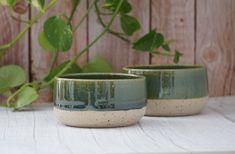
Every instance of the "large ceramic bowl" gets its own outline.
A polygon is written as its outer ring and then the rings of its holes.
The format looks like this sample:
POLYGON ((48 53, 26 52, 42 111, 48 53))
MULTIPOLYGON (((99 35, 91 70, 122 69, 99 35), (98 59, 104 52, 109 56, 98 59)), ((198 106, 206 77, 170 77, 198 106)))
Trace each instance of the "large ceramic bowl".
POLYGON ((74 74, 61 76, 57 78, 55 83, 54 98, 54 111, 57 118, 61 122, 66 125, 81 127, 112 127, 125 126, 137 123, 144 115, 146 107, 146 97, 145 78, 140 76, 132 75, 128 74, 106 73, 92 73, 86 74, 80 73, 82 74, 74 74))
POLYGON ((148 103, 147 104, 146 115, 155 116, 172 116, 189 115, 196 114, 201 112, 206 103, 208 98, 208 94, 207 81, 206 71, 204 67, 199 65, 149 65, 145 66, 139 66, 127 67, 123 70, 131 74, 142 75, 146 77, 148 103))

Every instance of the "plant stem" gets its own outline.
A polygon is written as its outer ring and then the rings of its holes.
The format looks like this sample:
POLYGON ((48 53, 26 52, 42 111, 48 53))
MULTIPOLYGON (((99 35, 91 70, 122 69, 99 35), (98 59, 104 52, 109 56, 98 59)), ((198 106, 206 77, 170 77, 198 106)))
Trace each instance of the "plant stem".
POLYGON ((109 16, 113 14, 112 13, 108 13, 102 12, 100 10, 100 14, 105 16, 109 16))
MULTIPOLYGON (((55 75, 57 76, 62 74, 69 68, 70 68, 73 63, 75 63, 78 58, 82 55, 89 50, 89 48, 95 44, 108 30, 112 24, 114 20, 117 15, 122 3, 123 3, 123 0, 120 0, 117 8, 115 12, 107 25, 104 29, 89 45, 83 49, 71 60, 70 61, 60 72, 55 75)), ((32 86, 36 86, 38 91, 39 90, 48 87, 49 85, 53 83, 54 79, 54 78, 49 81, 45 83, 45 82, 41 80, 42 81, 37 81, 33 83, 27 83, 24 85, 13 94, 9 97, 8 96, 7 103, 7 107, 10 107, 10 101, 26 87, 31 85, 32 86)))
POLYGON ((58 1, 56 0, 51 0, 51 1, 44 9, 44 11, 40 11, 40 13, 39 13, 31 20, 29 22, 23 30, 10 42, 4 45, 0 46, 0 54, 2 51, 3 55, 2 53, 1 56, 4 55, 6 49, 10 48, 11 47, 17 43, 20 39, 21 38, 22 38, 25 33, 31 28, 33 24, 39 20, 44 14, 44 12, 45 12, 50 9, 50 8, 54 6, 54 4, 58 1))
POLYGON ((166 41, 162 44, 164 45, 174 43, 177 41, 175 39, 171 39, 166 41))
POLYGON ((86 12, 81 18, 78 22, 77 25, 75 25, 72 31, 73 31, 73 32, 77 30, 86 18, 93 7, 95 3, 95 0, 93 0, 91 3, 91 4, 87 10, 86 12))
POLYGON ((51 71, 55 65, 56 62, 59 54, 59 52, 53 52, 53 55, 51 64, 49 70, 50 73, 51 71))
POLYGON ((68 20, 68 24, 70 24, 74 16, 78 6, 80 2, 81 1, 77 2, 79 3, 73 4, 74 5, 71 12, 68 20))
MULTIPOLYGON (((101 12, 100 11, 97 2, 98 4, 98 0, 95 0, 95 9, 97 16, 98 20, 104 29, 106 26, 103 20, 102 21, 101 12)), ((108 29, 108 32, 114 35, 119 38, 128 43, 131 43, 129 42, 131 41, 126 38, 122 36, 121 36, 119 32, 111 31, 113 30, 108 29)))
MULTIPOLYGON (((53 51, 53 55, 51 64, 49 69, 48 74, 52 71, 53 67, 54 67, 58 57, 59 53, 58 51, 54 52, 53 51)), ((76 6, 74 6, 71 12, 69 17, 67 25, 68 23, 68 26, 71 22, 75 13, 78 6, 77 4, 76 6)))
POLYGON ((165 56, 172 57, 176 56, 174 55, 176 54, 168 51, 167 51, 164 50, 160 52, 158 51, 149 52, 152 54, 159 55, 165 56))
POLYGON ((30 83, 27 83, 25 84, 21 87, 20 86, 20 90, 19 88, 15 93, 8 97, 7 102, 8 103, 6 103, 9 108, 10 104, 10 101, 18 94, 26 87, 34 84, 30 83))
POLYGON ((11 14, 10 13, 10 17, 14 20, 18 22, 29 24, 31 22, 27 20, 22 20, 22 19, 11 14))
MULTIPOLYGON (((108 32, 109 29, 118 13, 119 10, 123 2, 123 0, 120 0, 118 6, 109 22, 102 32, 86 47, 79 52, 63 69, 58 73, 57 74, 56 76, 58 76, 62 74, 69 68, 70 68, 73 63, 76 62, 77 59, 89 50, 89 48, 95 44, 106 32, 108 32)), ((46 83, 42 84, 40 87, 40 89, 42 89, 48 86, 53 83, 54 79, 54 78, 52 79, 46 83)))

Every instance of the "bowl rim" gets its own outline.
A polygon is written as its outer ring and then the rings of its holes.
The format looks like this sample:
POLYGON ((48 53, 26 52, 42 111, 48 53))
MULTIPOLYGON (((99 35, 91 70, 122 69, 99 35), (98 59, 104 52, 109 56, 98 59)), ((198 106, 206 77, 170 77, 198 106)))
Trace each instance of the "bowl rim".
POLYGON ((139 81, 143 80, 144 82, 145 78, 144 76, 143 76, 131 74, 125 73, 70 73, 72 74, 61 75, 55 78, 55 80, 62 80, 73 81, 77 81, 94 82, 98 82, 103 81, 101 82, 112 81, 139 81), (124 79, 126 78, 122 79, 110 79, 112 78, 108 79, 109 78, 105 79, 98 79, 100 78, 92 79, 85 79, 79 78, 81 79, 77 78, 76 79, 70 78, 66 78, 66 76, 98 76, 96 75, 100 75, 115 76, 121 76, 132 77, 134 78, 124 79))
POLYGON ((123 70, 126 71, 132 70, 139 71, 149 71, 153 72, 170 71, 189 71, 200 70, 204 70, 205 68, 205 66, 204 65, 194 64, 165 64, 159 65, 153 64, 155 65, 149 64, 145 65, 135 65, 123 67, 123 70), (159 68, 161 67, 184 67, 182 68, 159 68))

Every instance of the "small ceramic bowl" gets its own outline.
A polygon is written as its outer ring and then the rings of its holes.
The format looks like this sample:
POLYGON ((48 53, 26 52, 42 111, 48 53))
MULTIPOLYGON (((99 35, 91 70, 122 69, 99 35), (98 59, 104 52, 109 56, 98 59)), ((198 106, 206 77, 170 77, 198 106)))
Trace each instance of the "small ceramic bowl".
POLYGON ((137 123, 144 115, 146 108, 146 98, 145 77, 127 74, 115 73, 82 73, 76 74, 64 75, 56 78, 54 94, 54 111, 57 118, 61 122, 66 125, 80 127, 115 127, 131 125, 137 123))
POLYGON ((154 116, 173 116, 192 115, 201 112, 206 103, 208 98, 208 94, 207 81, 206 71, 204 67, 199 65, 149 65, 145 66, 139 66, 127 67, 123 70, 131 74, 142 75, 146 77, 147 91, 147 97, 148 101, 145 115, 154 116))

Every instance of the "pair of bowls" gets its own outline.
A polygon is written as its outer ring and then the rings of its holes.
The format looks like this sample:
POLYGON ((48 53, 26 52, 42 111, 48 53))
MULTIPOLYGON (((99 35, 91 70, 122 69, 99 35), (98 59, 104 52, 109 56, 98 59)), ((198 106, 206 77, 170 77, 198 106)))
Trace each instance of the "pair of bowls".
POLYGON ((113 73, 101 73, 79 74, 64 75, 57 78, 55 83, 54 100, 54 111, 56 116, 63 124, 78 127, 117 127, 131 125, 137 123, 144 115, 151 116, 176 116, 191 115, 199 113, 205 105, 208 97, 206 71, 203 66, 191 65, 161 65, 156 66, 152 65, 146 66, 137 66, 124 68, 124 72, 129 74, 113 73))

